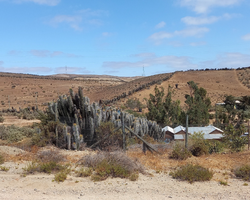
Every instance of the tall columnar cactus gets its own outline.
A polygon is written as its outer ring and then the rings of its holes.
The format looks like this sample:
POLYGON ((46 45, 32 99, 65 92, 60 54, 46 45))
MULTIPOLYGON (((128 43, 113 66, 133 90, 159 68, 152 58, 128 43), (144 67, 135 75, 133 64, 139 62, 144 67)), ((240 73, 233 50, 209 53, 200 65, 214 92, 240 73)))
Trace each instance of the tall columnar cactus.
MULTIPOLYGON (((55 121, 59 121, 62 123, 66 124, 62 134, 63 134, 65 141, 65 145, 69 149, 79 149, 81 143, 85 142, 89 145, 93 144, 96 140, 97 136, 95 131, 100 125, 103 122, 111 121, 117 127, 121 126, 121 111, 111 107, 106 107, 104 108, 100 107, 98 103, 92 103, 91 105, 89 98, 83 95, 82 88, 78 88, 78 93, 74 94, 73 90, 70 88, 70 95, 66 96, 67 95, 60 96, 57 101, 49 104, 49 110, 55 117, 55 121)), ((123 112, 124 116, 124 122, 126 126, 134 130, 138 135, 143 136, 147 134, 156 139, 163 137, 162 132, 160 126, 155 123, 144 118, 139 118, 135 117, 131 114, 123 112)))

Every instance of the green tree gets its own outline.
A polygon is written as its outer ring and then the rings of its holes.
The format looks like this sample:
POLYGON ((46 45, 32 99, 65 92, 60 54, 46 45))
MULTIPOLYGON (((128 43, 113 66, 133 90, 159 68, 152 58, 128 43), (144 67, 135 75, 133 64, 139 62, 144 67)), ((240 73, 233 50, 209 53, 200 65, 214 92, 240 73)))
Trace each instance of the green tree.
POLYGON ((218 127, 224 130, 228 124, 232 123, 234 127, 239 128, 240 126, 244 121, 244 120, 247 116, 247 112, 244 111, 244 103, 239 104, 238 107, 239 108, 236 108, 235 103, 236 98, 234 96, 230 95, 226 96, 224 101, 225 105, 223 106, 216 106, 216 116, 217 116, 215 124, 218 127))
POLYGON ((180 124, 182 120, 183 112, 181 109, 179 100, 175 101, 172 100, 173 89, 170 85, 168 88, 168 92, 166 96, 164 98, 165 92, 164 94, 164 89, 162 86, 159 90, 157 86, 155 88, 155 95, 150 94, 150 98, 147 103, 148 109, 147 118, 151 120, 158 121, 156 122, 165 125, 169 125, 173 126, 178 125, 180 124))
POLYGON ((242 123, 238 129, 237 129, 232 125, 234 124, 229 124, 226 128, 226 129, 223 134, 224 136, 224 138, 229 147, 231 151, 235 151, 237 152, 242 151, 246 143, 246 137, 241 137, 245 132, 246 131, 244 126, 242 123))
POLYGON ((207 92, 204 88, 200 87, 200 89, 197 85, 197 84, 192 81, 189 81, 188 83, 190 90, 190 94, 186 94, 185 96, 186 100, 185 102, 187 107, 187 113, 189 117, 189 124, 193 126, 198 126, 207 125, 209 122, 209 109, 211 106, 211 102, 209 97, 207 97, 207 92))

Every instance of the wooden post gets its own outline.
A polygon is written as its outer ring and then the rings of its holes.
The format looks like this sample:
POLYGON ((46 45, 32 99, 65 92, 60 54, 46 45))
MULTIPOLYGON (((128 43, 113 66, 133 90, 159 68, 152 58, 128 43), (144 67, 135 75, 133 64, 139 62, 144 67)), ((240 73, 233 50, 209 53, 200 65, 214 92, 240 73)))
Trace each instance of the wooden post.
POLYGON ((249 134, 250 136, 249 129, 250 129, 249 126, 249 119, 248 122, 248 149, 249 151, 250 143, 250 137, 249 134))
POLYGON ((186 117, 186 128, 185 141, 185 148, 189 147, 188 146, 188 114, 186 117))

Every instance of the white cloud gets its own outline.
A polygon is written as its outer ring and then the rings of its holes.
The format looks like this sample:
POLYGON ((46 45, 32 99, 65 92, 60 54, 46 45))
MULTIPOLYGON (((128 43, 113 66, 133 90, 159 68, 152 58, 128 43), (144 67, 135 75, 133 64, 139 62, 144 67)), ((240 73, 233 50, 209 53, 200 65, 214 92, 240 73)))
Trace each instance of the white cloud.
MULTIPOLYGON (((90 73, 92 72, 86 69, 88 68, 84 67, 80 68, 81 67, 67 67, 67 73, 74 74, 74 73, 77 74, 81 73, 82 74, 90 73)), ((62 74, 63 73, 64 75, 65 71, 65 67, 59 67, 55 69, 54 72, 58 74, 62 74)))
POLYGON ((173 34, 163 31, 160 32, 158 32, 153 34, 148 38, 154 42, 154 44, 158 45, 161 44, 164 39, 167 39, 173 37, 173 34))
POLYGON ((4 72, 18 73, 22 73, 37 74, 50 74, 52 71, 52 69, 47 67, 9 67, 11 68, 6 68, 0 69, 4 72))
POLYGON ((59 4, 61 0, 14 0, 15 4, 16 3, 31 2, 42 5, 55 6, 59 4))
POLYGON ((58 15, 52 18, 49 22, 52 26, 57 26, 60 24, 66 24, 70 26, 72 28, 77 31, 81 31, 83 28, 82 24, 86 24, 90 25, 99 26, 103 24, 102 20, 96 18, 103 16, 107 16, 108 14, 108 12, 102 10, 98 10, 84 9, 86 10, 81 10, 77 12, 73 15, 58 15))
POLYGON ((2 61, 0 61, 0 68, 2 66, 4 62, 2 61))
POLYGON ((70 57, 78 57, 77 55, 73 54, 65 53, 61 51, 56 51, 40 50, 32 50, 28 52, 30 53, 34 56, 39 57, 55 57, 59 56, 70 57))
POLYGON ((202 68, 226 68, 224 67, 231 68, 246 67, 250 66, 250 54, 244 54, 237 52, 231 52, 229 53, 225 53, 217 56, 215 60, 206 61, 201 63, 202 68))
POLYGON ((52 19, 51 19, 50 23, 53 25, 57 25, 61 23, 65 23, 70 25, 69 26, 75 30, 79 31, 83 29, 80 26, 81 20, 82 22, 82 17, 80 16, 75 16, 63 15, 59 15, 57 16, 56 16, 52 19))
POLYGON ((172 33, 167 32, 163 31, 152 34, 149 38, 155 45, 159 45, 163 43, 164 39, 166 39, 171 38, 175 36, 188 37, 202 37, 203 35, 204 34, 209 31, 209 29, 205 27, 189 27, 187 28, 179 31, 175 31, 172 33))
POLYGON ((205 27, 192 27, 179 31, 175 31, 174 33, 175 35, 179 35, 185 37, 192 37, 190 36, 200 37, 205 33, 209 31, 209 29, 205 27))
POLYGON ((183 6, 191 8, 191 9, 197 13, 207 13, 212 9, 210 8, 219 7, 224 7, 236 5, 242 2, 244 0, 180 0, 180 5, 183 6))
POLYGON ((248 34, 247 34, 243 36, 242 35, 242 39, 247 41, 250 40, 250 33, 248 34))
POLYGON ((142 54, 132 55, 137 57, 142 58, 142 60, 134 62, 123 62, 125 61, 117 62, 104 62, 102 67, 114 69, 128 68, 126 67, 135 68, 139 68, 143 66, 146 67, 160 66, 164 66, 167 68, 176 68, 176 70, 179 70, 185 68, 195 68, 197 67, 195 64, 191 63, 190 58, 185 56, 172 56, 170 55, 157 57, 155 54, 149 53, 144 53, 146 54, 142 54))
POLYGON ((155 27, 155 28, 159 29, 164 27, 166 24, 163 20, 162 22, 158 23, 155 27))
POLYGON ((235 17, 239 16, 239 14, 231 14, 225 13, 224 15, 220 16, 209 16, 205 17, 203 16, 199 17, 195 17, 187 16, 181 19, 181 21, 188 25, 196 25, 211 24, 218 21, 223 19, 227 19, 227 20, 232 18, 235 17))
POLYGON ((214 16, 206 17, 193 17, 187 16, 183 18, 182 17, 181 21, 188 25, 195 25, 210 24, 215 22, 219 20, 219 17, 214 16))

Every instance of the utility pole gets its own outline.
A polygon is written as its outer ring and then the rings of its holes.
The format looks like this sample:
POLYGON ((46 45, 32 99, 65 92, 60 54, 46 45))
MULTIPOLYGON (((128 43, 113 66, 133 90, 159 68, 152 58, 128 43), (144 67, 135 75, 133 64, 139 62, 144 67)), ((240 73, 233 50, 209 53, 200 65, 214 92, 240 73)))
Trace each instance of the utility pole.
POLYGON ((186 128, 185 141, 185 148, 189 147, 188 146, 188 114, 186 117, 186 128))
POLYGON ((144 67, 143 65, 143 72, 142 76, 145 76, 145 72, 144 67))

